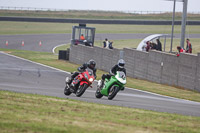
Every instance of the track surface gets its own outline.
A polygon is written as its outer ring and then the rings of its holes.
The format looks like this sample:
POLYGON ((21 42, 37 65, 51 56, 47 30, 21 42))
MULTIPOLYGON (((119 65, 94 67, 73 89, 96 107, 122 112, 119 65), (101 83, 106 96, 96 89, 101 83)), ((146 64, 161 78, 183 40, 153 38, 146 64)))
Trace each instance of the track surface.
POLYGON ((112 100, 108 100, 105 96, 101 99, 95 99, 96 81, 93 85, 93 88, 89 88, 83 95, 82 97, 78 98, 73 94, 70 96, 64 96, 63 92, 65 85, 64 81, 66 76, 70 76, 68 73, 37 64, 33 63, 29 61, 12 56, 1 52, 0 55, 0 89, 12 91, 17 92, 29 93, 67 98, 96 103, 104 104, 121 106, 133 108, 138 108, 162 112, 175 113, 185 115, 200 116, 200 103, 179 99, 168 97, 141 91, 127 88, 122 92, 119 92, 117 96, 112 100))
MULTIPOLYGON (((125 91, 121 92, 111 101, 104 97, 101 99, 95 99, 96 81, 93 85, 93 88, 89 88, 82 97, 78 98, 73 95, 66 97, 63 92, 65 85, 64 81, 66 76, 71 76, 67 73, 56 69, 54 69, 38 64, 22 59, 0 52, 0 89, 8 90, 18 92, 38 94, 66 98, 75 99, 84 101, 104 104, 121 106, 133 108, 138 108, 157 111, 162 112, 174 113, 186 115, 196 116, 200 116, 200 103, 179 99, 154 94, 133 89, 126 88, 125 91)), ((42 35, 0 35, 0 48, 19 49, 36 51, 51 52, 54 47, 60 44, 65 44, 70 42, 71 34, 44 34, 42 35), (42 41, 42 46, 39 46, 39 41, 42 41), (24 41, 24 47, 21 46, 22 41, 24 41), (8 42, 8 46, 4 45, 7 40, 8 42)), ((127 39, 142 39, 150 34, 96 34, 96 40, 103 40, 108 37, 110 40, 127 39)), ((194 34, 189 36, 192 38, 200 38, 200 34, 194 34)), ((178 38, 179 38, 179 35, 174 35, 178 38)))

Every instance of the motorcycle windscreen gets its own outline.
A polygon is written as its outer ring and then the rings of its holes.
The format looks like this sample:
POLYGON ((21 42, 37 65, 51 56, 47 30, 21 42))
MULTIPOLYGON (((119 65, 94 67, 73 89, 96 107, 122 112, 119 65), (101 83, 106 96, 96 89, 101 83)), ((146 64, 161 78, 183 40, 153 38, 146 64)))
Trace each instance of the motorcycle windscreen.
POLYGON ((117 80, 121 82, 122 84, 126 84, 126 77, 125 73, 121 71, 117 71, 117 75, 116 76, 117 80))
POLYGON ((89 68, 85 69, 87 70, 90 76, 94 75, 93 72, 93 70, 89 68))

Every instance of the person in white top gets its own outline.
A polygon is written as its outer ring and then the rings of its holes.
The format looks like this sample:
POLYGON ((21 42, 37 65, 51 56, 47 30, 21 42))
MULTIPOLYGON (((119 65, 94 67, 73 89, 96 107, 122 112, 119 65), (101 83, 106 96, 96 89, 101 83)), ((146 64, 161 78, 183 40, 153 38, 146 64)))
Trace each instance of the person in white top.
POLYGON ((105 40, 103 43, 103 48, 113 49, 112 44, 113 42, 108 41, 108 39, 106 37, 105 40))

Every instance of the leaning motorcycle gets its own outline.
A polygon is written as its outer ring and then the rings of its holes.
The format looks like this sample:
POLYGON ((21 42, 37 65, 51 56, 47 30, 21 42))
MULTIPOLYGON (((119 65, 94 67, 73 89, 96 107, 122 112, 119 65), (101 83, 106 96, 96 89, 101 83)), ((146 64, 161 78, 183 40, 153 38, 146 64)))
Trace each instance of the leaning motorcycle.
POLYGON ((73 80, 71 84, 69 84, 69 79, 71 78, 67 77, 66 78, 66 86, 64 90, 64 94, 68 96, 72 93, 76 93, 74 94, 78 97, 82 96, 85 91, 88 87, 92 85, 92 83, 95 79, 93 71, 91 69, 87 68, 86 70, 78 74, 78 76, 76 76, 73 80))
POLYGON ((102 81, 100 79, 98 82, 97 89, 95 94, 96 98, 102 98, 103 96, 107 96, 109 100, 112 100, 116 95, 119 91, 124 89, 124 85, 126 84, 126 77, 125 73, 121 71, 117 71, 116 75, 112 75, 110 79, 108 79, 106 78, 104 82, 104 84, 101 88, 100 86, 102 81))

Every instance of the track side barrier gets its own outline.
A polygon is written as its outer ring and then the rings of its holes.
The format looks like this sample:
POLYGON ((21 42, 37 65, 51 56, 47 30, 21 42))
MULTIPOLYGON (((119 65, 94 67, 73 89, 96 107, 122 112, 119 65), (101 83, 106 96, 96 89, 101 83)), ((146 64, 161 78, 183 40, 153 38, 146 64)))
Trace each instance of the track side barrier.
POLYGON ((123 51, 123 58, 126 63, 127 75, 134 78, 142 79, 162 84, 165 84, 173 86, 178 86, 187 89, 198 91, 200 92, 200 53, 197 55, 191 54, 181 53, 179 57, 173 54, 156 51, 152 51, 148 52, 138 51, 135 49, 124 48, 123 50, 117 49, 107 49, 94 46, 95 47, 89 47, 81 45, 71 45, 69 57, 69 61, 77 64, 81 64, 88 61, 90 59, 94 59, 97 64, 97 68, 108 72, 112 66, 116 64, 121 57, 121 51, 123 51))

